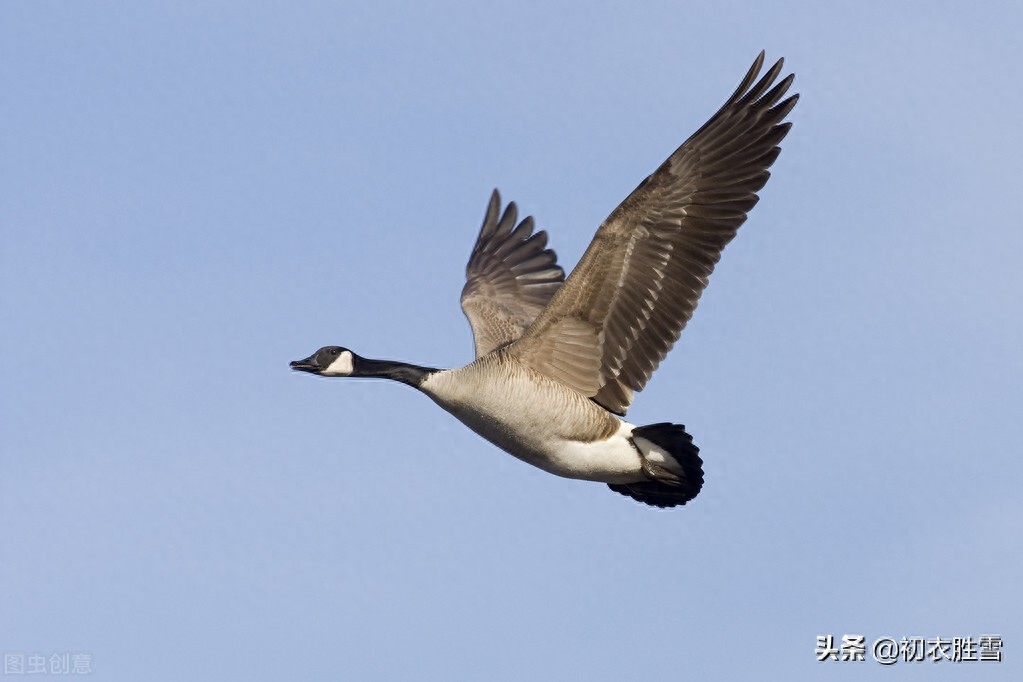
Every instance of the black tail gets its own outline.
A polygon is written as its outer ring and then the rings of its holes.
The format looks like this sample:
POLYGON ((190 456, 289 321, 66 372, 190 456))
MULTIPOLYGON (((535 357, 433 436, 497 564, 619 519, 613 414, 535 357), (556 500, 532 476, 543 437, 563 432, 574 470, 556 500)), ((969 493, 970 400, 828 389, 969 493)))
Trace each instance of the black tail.
POLYGON ((612 490, 649 505, 665 508, 683 505, 698 494, 703 484, 702 460, 699 456, 699 448, 693 444, 692 436, 686 432, 684 426, 667 423, 660 423, 635 428, 632 435, 650 441, 664 450, 676 461, 682 470, 681 475, 655 465, 645 466, 644 470, 652 480, 635 483, 608 485, 612 490))

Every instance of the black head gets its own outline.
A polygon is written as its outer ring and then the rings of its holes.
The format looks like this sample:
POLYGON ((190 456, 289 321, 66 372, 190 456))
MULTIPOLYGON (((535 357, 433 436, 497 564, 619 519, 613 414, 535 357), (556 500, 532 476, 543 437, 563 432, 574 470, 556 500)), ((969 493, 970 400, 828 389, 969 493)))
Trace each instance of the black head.
POLYGON ((318 350, 308 358, 291 362, 290 367, 294 370, 307 372, 325 376, 352 376, 355 369, 355 355, 348 349, 338 346, 327 346, 318 350))

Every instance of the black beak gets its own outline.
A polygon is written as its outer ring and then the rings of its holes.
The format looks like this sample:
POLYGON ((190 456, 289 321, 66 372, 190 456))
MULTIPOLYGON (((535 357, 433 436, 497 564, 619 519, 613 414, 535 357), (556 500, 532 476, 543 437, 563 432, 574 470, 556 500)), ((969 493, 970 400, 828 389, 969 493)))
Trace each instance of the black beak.
POLYGON ((290 367, 294 370, 315 373, 322 369, 316 361, 315 355, 302 360, 298 360, 290 362, 290 367))

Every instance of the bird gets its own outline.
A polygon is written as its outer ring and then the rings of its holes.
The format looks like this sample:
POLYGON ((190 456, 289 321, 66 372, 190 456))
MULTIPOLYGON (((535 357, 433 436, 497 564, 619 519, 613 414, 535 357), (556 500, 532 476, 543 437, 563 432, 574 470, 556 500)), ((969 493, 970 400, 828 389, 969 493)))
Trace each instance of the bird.
POLYGON ((474 334, 475 360, 460 368, 440 369, 403 362, 365 358, 342 346, 324 346, 305 359, 290 362, 291 369, 326 377, 384 378, 416 388, 476 433, 518 459, 561 477, 607 484, 611 490, 656 508, 683 506, 699 494, 704 482, 703 461, 685 425, 668 422, 637 426, 624 419, 636 393, 643 389, 690 319, 717 261, 758 200, 792 122, 785 120, 800 96, 788 93, 795 74, 780 78, 785 60, 779 59, 760 77, 766 53, 761 51, 733 94, 715 114, 636 187, 600 225, 586 251, 567 279, 543 230, 536 231, 531 215, 520 221, 513 201, 502 210, 499 191, 493 190, 467 268, 460 304, 474 334))

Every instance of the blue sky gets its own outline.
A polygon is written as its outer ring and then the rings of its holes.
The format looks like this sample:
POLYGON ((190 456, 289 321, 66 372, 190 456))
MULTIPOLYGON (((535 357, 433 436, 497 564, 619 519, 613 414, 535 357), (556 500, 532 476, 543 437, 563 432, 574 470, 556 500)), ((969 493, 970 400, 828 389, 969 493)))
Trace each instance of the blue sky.
POLYGON ((0 230, 0 352, 0 651, 13 655, 87 653, 95 679, 607 679, 966 679, 1018 679, 1023 641, 1023 506, 1019 494, 1023 432, 1023 238, 1015 205, 1021 177, 1019 29, 1023 13, 1016 2, 967 9, 959 3, 540 3, 191 3, 11 2, 0 4, 0 230), (492 187, 538 218, 567 269, 576 262, 603 217, 725 100, 761 48, 797 74, 794 125, 759 204, 724 256, 687 332, 629 412, 635 424, 669 420, 686 424, 705 457, 706 487, 693 504, 667 513, 648 509, 597 485, 554 478, 500 452, 406 387, 380 382, 325 381, 291 373, 286 363, 332 342, 369 356, 456 367, 472 358, 472 337, 457 305, 465 263, 492 187), (1004 636, 1004 663, 816 663, 816 636, 1004 636))

